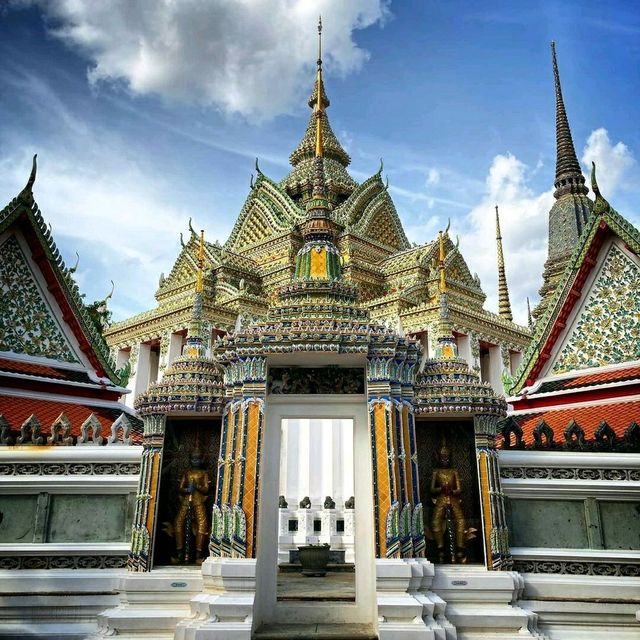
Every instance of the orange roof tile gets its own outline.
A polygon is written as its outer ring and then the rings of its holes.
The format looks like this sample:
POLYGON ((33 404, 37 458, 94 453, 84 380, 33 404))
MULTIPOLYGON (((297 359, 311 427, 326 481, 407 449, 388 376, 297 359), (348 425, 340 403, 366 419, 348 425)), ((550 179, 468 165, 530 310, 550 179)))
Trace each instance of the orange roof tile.
POLYGON ((585 435, 585 441, 593 440, 596 430, 602 421, 606 421, 615 433, 617 438, 621 439, 629 425, 634 422, 640 423, 640 401, 595 404, 581 407, 570 407, 534 413, 516 414, 512 416, 518 423, 523 431, 523 439, 526 445, 534 444, 533 429, 543 420, 550 426, 554 433, 554 442, 564 442, 564 431, 573 419, 583 430, 585 435))
POLYGON ((567 390, 633 380, 640 379, 640 366, 632 366, 634 367, 621 368, 585 374, 559 380, 550 380, 543 383, 536 393, 542 393, 561 390, 567 390))
POLYGON ((92 383, 85 371, 78 371, 60 368, 54 366, 4 358, 0 358, 0 372, 6 372, 17 373, 68 381, 92 383))
MULTIPOLYGON (((110 435, 110 427, 123 411, 117 408, 106 408, 67 402, 55 401, 14 396, 1 396, 0 398, 0 413, 9 424, 13 435, 20 434, 20 427, 31 415, 35 415, 42 427, 41 433, 43 437, 51 435, 51 426, 61 413, 65 414, 71 424, 70 436, 77 437, 82 433, 80 427, 93 412, 101 424, 103 437, 110 435)), ((140 444, 142 440, 140 420, 127 414, 133 427, 132 432, 134 443, 140 444)))

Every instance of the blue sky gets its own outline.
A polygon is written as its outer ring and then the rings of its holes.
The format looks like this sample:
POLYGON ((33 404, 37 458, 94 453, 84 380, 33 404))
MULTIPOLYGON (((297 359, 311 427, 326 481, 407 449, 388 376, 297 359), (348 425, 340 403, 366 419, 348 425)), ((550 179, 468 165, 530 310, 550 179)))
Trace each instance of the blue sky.
POLYGON ((0 8, 0 200, 7 203, 25 183, 33 152, 40 154, 36 198, 69 264, 80 253, 79 284, 89 300, 104 297, 114 279, 116 287, 111 307, 117 320, 151 307, 160 271, 168 274, 190 215, 210 240, 225 241, 247 195, 256 155, 263 172, 276 180, 286 175, 288 157, 304 131, 310 113, 306 101, 314 78, 316 13, 323 12, 326 86, 332 103, 328 113, 332 126, 352 157, 351 173, 359 182, 376 171, 382 156, 396 206, 412 242, 430 241, 450 217, 470 269, 479 273, 490 309, 497 309, 493 205, 500 204, 508 276, 516 319, 525 321, 525 295, 536 300, 546 249, 547 218, 554 174, 554 96, 548 41, 556 39, 564 94, 578 155, 584 166, 596 159, 601 189, 614 207, 638 225, 640 221, 639 117, 640 7, 637 2, 456 2, 343 0, 159 1, 11 0, 0 8))

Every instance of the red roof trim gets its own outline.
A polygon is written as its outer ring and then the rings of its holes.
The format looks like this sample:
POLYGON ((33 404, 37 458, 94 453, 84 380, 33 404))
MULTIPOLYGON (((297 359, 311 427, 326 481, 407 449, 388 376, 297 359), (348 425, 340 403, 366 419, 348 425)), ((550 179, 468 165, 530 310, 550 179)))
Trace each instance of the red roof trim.
POLYGON ((536 381, 547 360, 551 357, 552 351, 562 331, 566 327, 568 317, 582 295, 584 285, 590 273, 597 262, 597 256, 604 242, 606 232, 609 228, 604 219, 599 225, 590 245, 586 255, 572 282, 571 288, 553 323, 550 333, 541 350, 538 359, 529 374, 524 386, 532 386, 536 381))
MULTIPOLYGON (((68 325, 78 341, 81 350, 86 356, 99 377, 109 378, 102 366, 80 324, 61 286, 37 236, 31 224, 21 224, 21 229, 29 245, 34 260, 43 274, 49 290, 56 300, 61 309, 63 318, 68 325)), ((28 216, 23 212, 18 219, 21 223, 28 222, 28 216)))

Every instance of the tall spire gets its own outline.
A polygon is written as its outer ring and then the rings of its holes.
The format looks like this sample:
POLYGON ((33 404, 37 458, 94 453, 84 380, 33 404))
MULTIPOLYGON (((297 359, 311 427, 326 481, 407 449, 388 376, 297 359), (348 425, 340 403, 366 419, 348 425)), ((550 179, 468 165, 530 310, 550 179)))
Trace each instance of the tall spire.
POLYGON ((508 286, 506 276, 503 251, 502 240, 500 225, 498 205, 495 205, 496 219, 496 236, 497 252, 498 274, 499 315, 507 320, 512 321, 513 319, 509 296, 508 286))
POLYGON ((323 69, 322 24, 321 17, 318 21, 318 45, 316 70, 312 93, 307 103, 312 110, 307 128, 300 142, 290 156, 292 170, 280 183, 295 202, 304 208, 308 199, 311 197, 312 183, 317 173, 313 166, 316 156, 325 158, 326 194, 332 205, 336 206, 346 199, 356 189, 357 184, 345 169, 350 164, 350 158, 332 131, 326 109, 331 105, 324 88, 323 69))
POLYGON ((588 191, 576 154, 563 98, 557 62, 555 42, 551 42, 553 72, 554 76, 556 107, 556 149, 557 155, 555 180, 554 185, 556 190, 554 194, 556 199, 567 193, 577 193, 586 195, 588 191))
MULTIPOLYGON (((322 129, 322 119, 324 112, 324 107, 322 99, 316 99, 314 110, 316 118, 316 144, 315 157, 320 158, 324 156, 322 129)), ((322 72, 322 23, 320 15, 318 25, 318 47, 317 70, 315 93, 316 96, 322 96, 323 89, 322 72)))
POLYGON ((529 329, 533 329, 533 324, 534 324, 532 316, 529 297, 527 295, 526 299, 527 305, 527 315, 528 325, 529 329))
POLYGON ((593 209, 593 203, 587 196, 588 191, 575 151, 563 98, 557 62, 555 42, 551 42, 551 46, 555 93, 557 157, 554 189, 555 202, 549 212, 548 257, 544 265, 543 284, 539 291, 541 299, 533 314, 537 320, 544 314, 569 258, 579 239, 593 209))

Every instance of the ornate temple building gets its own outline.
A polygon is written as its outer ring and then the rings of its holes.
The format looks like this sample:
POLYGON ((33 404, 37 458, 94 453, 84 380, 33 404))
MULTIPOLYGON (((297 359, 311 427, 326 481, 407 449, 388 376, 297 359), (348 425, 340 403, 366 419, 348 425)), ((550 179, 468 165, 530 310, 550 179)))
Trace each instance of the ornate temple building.
POLYGON ((0 482, 0 550, 4 549, 0 617, 10 637, 212 640, 339 639, 464 640, 534 638, 553 640, 638 639, 640 632, 639 454, 640 234, 606 203, 592 174, 592 202, 574 151, 553 48, 557 126, 556 201, 549 215, 551 239, 534 331, 512 322, 498 212, 496 207, 499 314, 483 309, 484 293, 446 229, 424 246, 410 246, 380 172, 358 185, 346 171, 350 160, 329 126, 320 41, 309 126, 291 158, 292 171, 278 184, 260 172, 226 244, 209 243, 193 229, 169 275, 160 277, 156 309, 104 328, 109 354, 77 292, 32 199, 33 180, 0 216, 0 250, 14 251, 3 260, 3 327, 13 388, 62 385, 66 392, 46 399, 67 404, 68 417, 54 421, 45 445, 40 436, 44 405, 16 429, 25 392, 17 391, 3 408, 1 457, 34 482, 0 482), (77 559, 87 548, 119 553, 117 560, 86 565, 77 559), (19 324, 14 302, 29 291, 37 312, 19 324), (120 412, 103 447, 104 413, 117 407, 120 412), (33 517, 32 547, 20 542, 28 507, 33 517), (28 554, 44 557, 64 553, 66 561, 24 562, 28 554), (127 377, 132 407, 118 404, 127 377), (117 536, 130 527, 130 546, 117 536), (20 258, 29 269, 13 275, 20 258), (100 476, 80 485, 75 476, 100 476))
MULTIPOLYGON (((313 167, 316 148, 316 107, 322 108, 321 130, 326 191, 330 218, 335 225, 335 252, 332 259, 339 264, 343 279, 359 289, 358 306, 372 318, 423 342, 427 354, 434 352, 438 312, 437 242, 417 246, 408 240, 382 174, 383 167, 360 185, 348 174, 349 157, 332 131, 326 111, 330 104, 323 85, 315 86, 308 103, 312 110, 307 130, 290 157, 291 171, 279 183, 262 174, 256 162, 257 177, 226 243, 204 243, 206 269, 203 294, 203 320, 207 345, 217 337, 265 317, 276 300, 278 288, 289 282, 296 270, 296 256, 303 244, 301 226, 313 188, 313 167)), ((110 326, 104 334, 119 367, 129 363, 131 401, 162 376, 165 369, 182 352, 192 307, 197 267, 198 237, 190 222, 189 239, 185 242, 180 235, 182 249, 168 276, 160 276, 156 308, 110 326)), ((529 329, 512 321, 498 226, 500 303, 498 315, 482 308, 486 297, 477 276, 471 273, 456 243, 445 235, 445 264, 453 325, 461 356, 500 392, 503 371, 514 375, 530 337, 529 329)))

